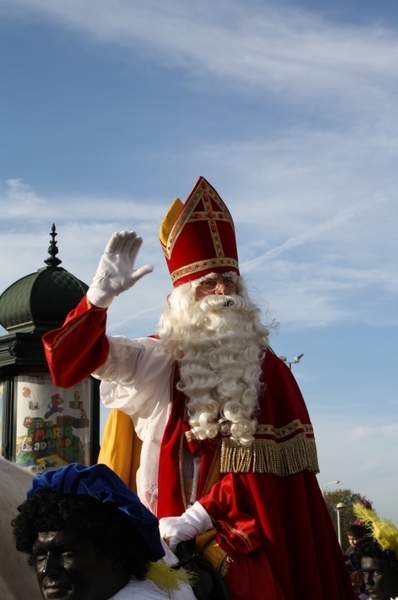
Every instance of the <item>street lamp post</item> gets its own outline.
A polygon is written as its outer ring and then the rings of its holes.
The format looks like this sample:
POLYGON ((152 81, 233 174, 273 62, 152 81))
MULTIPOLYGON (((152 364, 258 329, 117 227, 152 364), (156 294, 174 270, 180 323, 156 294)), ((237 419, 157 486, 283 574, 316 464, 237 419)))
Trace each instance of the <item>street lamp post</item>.
POLYGON ((342 547, 341 536, 341 532, 340 515, 340 511, 348 507, 343 503, 341 502, 336 505, 337 515, 337 521, 338 537, 338 541, 341 547, 342 547))
POLYGON ((338 484, 341 482, 338 480, 334 480, 336 481, 331 481, 327 483, 323 486, 322 491, 323 496, 325 496, 325 490, 327 486, 334 484, 338 484))
POLYGON ((301 359, 304 355, 305 354, 301 353, 293 358, 291 361, 288 361, 286 356, 280 356, 279 358, 287 364, 290 370, 292 369, 292 364, 297 363, 299 363, 301 359))

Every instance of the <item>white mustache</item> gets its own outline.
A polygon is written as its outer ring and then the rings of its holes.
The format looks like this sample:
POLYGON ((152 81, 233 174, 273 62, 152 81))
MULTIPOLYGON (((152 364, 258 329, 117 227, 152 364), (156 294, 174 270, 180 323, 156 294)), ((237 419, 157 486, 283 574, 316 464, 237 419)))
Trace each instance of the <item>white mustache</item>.
POLYGON ((199 308, 204 312, 221 310, 225 308, 236 310, 240 310, 247 307, 247 302, 241 297, 237 295, 231 295, 225 296, 219 295, 213 295, 206 297, 202 298, 199 302, 199 308))

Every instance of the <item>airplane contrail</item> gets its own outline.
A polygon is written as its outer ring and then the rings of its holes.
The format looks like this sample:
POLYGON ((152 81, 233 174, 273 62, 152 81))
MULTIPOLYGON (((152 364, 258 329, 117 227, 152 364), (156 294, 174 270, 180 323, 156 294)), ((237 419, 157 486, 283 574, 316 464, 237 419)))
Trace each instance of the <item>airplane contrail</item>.
MULTIPOLYGON (((260 264, 269 260, 273 259, 279 255, 293 248, 301 245, 308 241, 317 237, 326 231, 331 230, 346 222, 359 213, 364 212, 369 208, 374 207, 374 201, 361 204, 356 204, 348 208, 343 210, 324 222, 314 226, 305 232, 299 235, 289 239, 278 247, 274 248, 259 256, 242 264, 242 270, 249 271, 256 267, 260 264)), ((376 204, 387 200, 384 198, 378 198, 376 204)))

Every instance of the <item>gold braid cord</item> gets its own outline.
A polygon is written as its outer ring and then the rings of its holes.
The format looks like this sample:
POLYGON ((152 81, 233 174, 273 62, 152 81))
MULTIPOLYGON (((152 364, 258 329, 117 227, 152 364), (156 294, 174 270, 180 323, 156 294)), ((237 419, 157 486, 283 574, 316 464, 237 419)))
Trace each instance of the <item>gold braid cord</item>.
POLYGON ((221 461, 220 468, 221 474, 230 472, 237 473, 269 473, 279 476, 286 476, 306 470, 318 473, 319 468, 315 441, 311 425, 303 424, 297 420, 278 430, 268 425, 259 425, 256 433, 272 435, 274 439, 258 438, 249 447, 244 447, 230 438, 223 438, 221 449, 221 461), (289 434, 289 439, 282 439, 289 434))

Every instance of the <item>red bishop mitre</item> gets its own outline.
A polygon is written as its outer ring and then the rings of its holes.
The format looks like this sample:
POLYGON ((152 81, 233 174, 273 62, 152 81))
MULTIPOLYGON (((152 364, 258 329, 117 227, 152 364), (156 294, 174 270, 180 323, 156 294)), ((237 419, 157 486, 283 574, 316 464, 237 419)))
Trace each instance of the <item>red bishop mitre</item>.
POLYGON ((234 272, 239 274, 239 268, 234 225, 231 214, 216 190, 201 176, 198 180, 184 204, 177 198, 172 204, 165 216, 159 230, 159 237, 174 287, 202 277, 210 273, 234 272))

